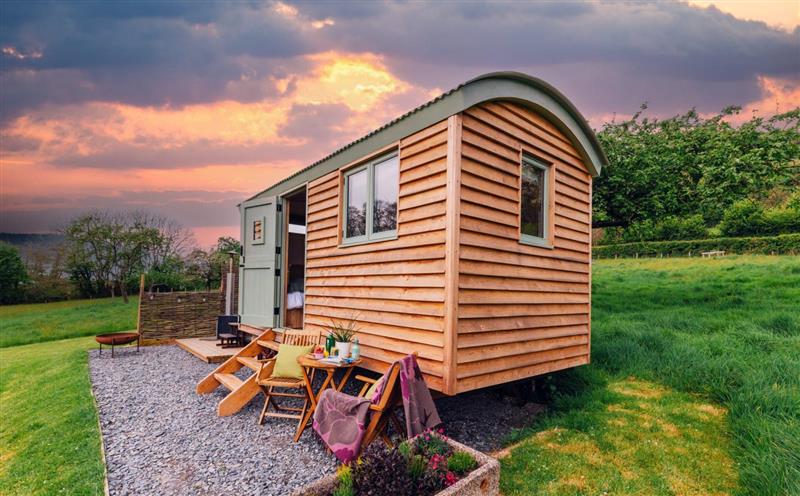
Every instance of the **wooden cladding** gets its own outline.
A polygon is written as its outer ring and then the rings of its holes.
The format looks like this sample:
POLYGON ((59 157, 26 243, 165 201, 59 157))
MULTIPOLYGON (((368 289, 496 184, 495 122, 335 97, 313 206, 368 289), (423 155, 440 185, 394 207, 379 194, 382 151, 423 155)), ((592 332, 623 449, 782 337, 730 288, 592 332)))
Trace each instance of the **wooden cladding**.
POLYGON ((448 125, 444 121, 400 141, 399 146, 400 167, 397 238, 349 246, 340 245, 341 171, 333 172, 310 183, 308 187, 308 204, 305 327, 323 329, 332 319, 358 318, 360 329, 358 334, 367 367, 382 372, 394 361, 411 352, 418 351, 420 366, 429 384, 437 390, 444 390, 445 277, 446 205, 448 125))
POLYGON ((383 372, 391 362, 411 352, 418 351, 420 365, 430 386, 449 395, 588 363, 590 344, 590 296, 591 175, 570 140, 545 118, 514 102, 491 102, 470 108, 375 153, 398 150, 400 164, 396 238, 346 246, 341 245, 342 175, 346 167, 308 183, 305 326, 322 330, 332 319, 358 318, 362 353, 368 368, 383 372), (520 243, 520 164, 524 153, 548 165, 549 205, 547 247, 520 243))
POLYGON ((465 391, 588 363, 589 353, 591 177, 570 141, 553 125, 527 108, 509 102, 492 102, 468 109, 462 117, 458 306, 456 357, 457 392, 465 391), (548 218, 551 248, 520 243, 519 219, 520 209, 519 182, 521 157, 523 153, 549 165, 551 205, 548 218))

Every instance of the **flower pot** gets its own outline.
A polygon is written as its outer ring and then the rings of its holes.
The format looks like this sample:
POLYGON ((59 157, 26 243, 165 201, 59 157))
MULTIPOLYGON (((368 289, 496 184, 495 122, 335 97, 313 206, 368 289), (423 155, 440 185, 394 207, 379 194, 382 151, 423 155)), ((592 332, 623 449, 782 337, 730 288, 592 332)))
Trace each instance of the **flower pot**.
MULTIPOLYGON (((436 496, 495 496, 499 494, 499 486, 500 466, 497 460, 487 455, 455 441, 445 436, 441 437, 456 451, 464 451, 472 454, 479 464, 475 469, 453 485, 444 489, 436 494, 436 496)), ((321 494, 330 494, 337 486, 336 474, 331 474, 308 485, 299 488, 292 492, 291 496, 313 496, 321 494)))
POLYGON ((335 347, 338 352, 338 357, 345 358, 349 357, 351 349, 351 342, 336 342, 335 347))

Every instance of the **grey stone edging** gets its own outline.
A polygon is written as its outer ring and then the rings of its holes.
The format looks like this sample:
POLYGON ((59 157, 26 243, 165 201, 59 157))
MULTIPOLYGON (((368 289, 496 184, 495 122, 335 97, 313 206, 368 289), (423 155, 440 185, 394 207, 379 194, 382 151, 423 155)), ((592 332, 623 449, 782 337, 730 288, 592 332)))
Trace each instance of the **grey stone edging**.
POLYGON ((89 350, 87 350, 87 375, 89 375, 90 383, 90 394, 92 398, 95 409, 100 447, 101 460, 103 465, 103 478, 104 496, 110 496, 108 477, 108 471, 105 446, 102 427, 100 419, 100 410, 94 390, 94 385, 91 380, 91 374, 89 362, 89 350))

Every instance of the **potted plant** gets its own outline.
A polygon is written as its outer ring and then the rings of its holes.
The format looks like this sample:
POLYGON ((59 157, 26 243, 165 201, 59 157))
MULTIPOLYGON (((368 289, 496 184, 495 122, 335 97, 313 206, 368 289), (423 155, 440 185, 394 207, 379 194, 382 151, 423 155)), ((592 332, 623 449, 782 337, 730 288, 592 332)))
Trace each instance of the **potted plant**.
POLYGON ((346 359, 350 354, 352 340, 358 328, 357 321, 353 319, 342 321, 331 319, 331 324, 328 328, 329 334, 333 339, 339 356, 346 359))

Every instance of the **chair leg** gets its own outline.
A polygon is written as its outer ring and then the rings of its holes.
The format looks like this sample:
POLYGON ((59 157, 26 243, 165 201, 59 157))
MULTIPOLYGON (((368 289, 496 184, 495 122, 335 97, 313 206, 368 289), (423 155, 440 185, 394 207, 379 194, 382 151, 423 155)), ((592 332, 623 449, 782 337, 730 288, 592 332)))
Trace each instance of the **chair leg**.
POLYGON ((390 415, 390 419, 393 425, 398 432, 401 436, 401 437, 404 436, 405 430, 404 426, 401 423, 394 412, 393 411, 390 415))
POLYGON ((262 425, 265 417, 268 410, 269 405, 271 402, 271 388, 269 389, 262 387, 262 391, 264 392, 265 396, 264 406, 263 407, 260 415, 258 421, 258 425, 262 425))
POLYGON ((302 409, 299 413, 300 414, 300 418, 298 421, 298 430, 301 426, 304 418, 308 409, 309 399, 307 395, 306 395, 302 409))
POLYGON ((272 394, 275 391, 274 386, 270 386, 269 391, 270 395, 269 400, 276 412, 280 412, 285 411, 285 408, 283 408, 272 394))

